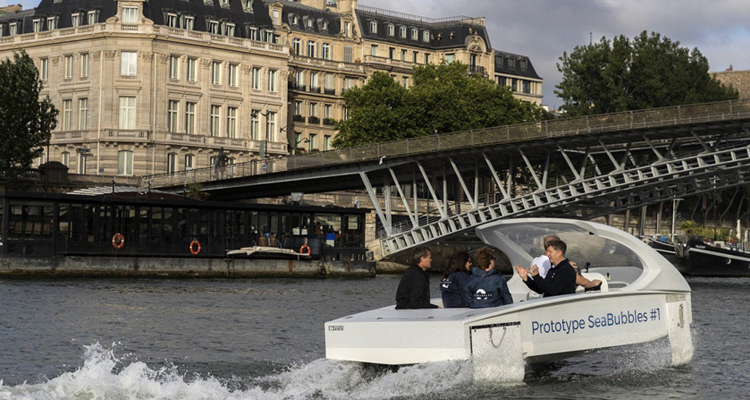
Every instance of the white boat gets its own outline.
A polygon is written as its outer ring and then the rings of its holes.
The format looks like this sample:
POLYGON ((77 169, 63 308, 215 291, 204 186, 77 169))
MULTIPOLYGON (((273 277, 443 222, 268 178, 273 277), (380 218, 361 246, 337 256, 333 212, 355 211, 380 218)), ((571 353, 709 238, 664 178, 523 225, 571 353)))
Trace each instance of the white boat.
MULTIPOLYGON (((529 265, 534 256, 542 253, 542 239, 549 234, 557 234, 568 246, 566 257, 580 265, 590 262, 589 277, 603 280, 602 290, 544 298, 529 290, 515 271, 508 283, 514 304, 485 309, 448 309, 396 310, 394 305, 336 319, 325 324, 326 358, 395 366, 452 360, 472 360, 475 380, 519 382, 523 380, 526 362, 542 362, 565 358, 598 349, 642 343, 668 337, 672 351, 672 366, 687 363, 692 357, 693 349, 690 328, 692 322, 691 289, 677 269, 653 249, 635 237, 615 228, 593 222, 563 219, 531 218, 495 221, 476 228, 477 236, 485 243, 502 251, 514 265, 529 265)), ((433 303, 442 305, 440 299, 432 299, 433 303)))

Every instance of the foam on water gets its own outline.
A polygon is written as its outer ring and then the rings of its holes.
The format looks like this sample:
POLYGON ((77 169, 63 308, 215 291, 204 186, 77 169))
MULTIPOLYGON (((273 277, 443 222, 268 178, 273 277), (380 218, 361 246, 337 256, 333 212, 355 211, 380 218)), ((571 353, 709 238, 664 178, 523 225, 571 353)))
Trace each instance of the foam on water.
POLYGON ((165 399, 222 399, 285 400, 314 398, 327 399, 381 399, 405 396, 426 396, 458 392, 472 380, 471 364, 467 362, 434 363, 402 368, 395 372, 379 370, 357 363, 339 362, 321 359, 307 364, 291 368, 284 372, 263 377, 236 377, 243 389, 231 390, 232 382, 225 382, 210 376, 201 376, 189 379, 174 367, 166 367, 156 370, 149 368, 144 362, 136 361, 125 365, 114 355, 114 348, 106 348, 98 344, 86 346, 83 366, 72 372, 68 372, 40 384, 23 384, 15 386, 4 386, 0 380, 0 400, 17 399, 21 400, 76 399, 96 400, 165 399))

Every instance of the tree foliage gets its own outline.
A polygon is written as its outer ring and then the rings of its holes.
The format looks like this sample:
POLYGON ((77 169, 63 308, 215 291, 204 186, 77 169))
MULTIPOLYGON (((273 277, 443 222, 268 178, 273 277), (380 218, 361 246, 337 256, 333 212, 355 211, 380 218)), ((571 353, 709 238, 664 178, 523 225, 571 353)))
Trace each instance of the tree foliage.
POLYGON ((557 66, 563 77, 555 92, 564 102, 563 108, 569 116, 586 115, 735 99, 739 97, 737 90, 724 86, 709 73, 709 63, 697 48, 691 49, 680 47, 680 43, 654 32, 650 34, 645 31, 631 40, 621 34, 611 41, 603 37, 599 42, 585 46, 578 46, 569 54, 563 53, 557 66))
POLYGON ((546 117, 546 112, 537 105, 514 98, 509 88, 501 87, 489 79, 468 73, 468 66, 456 61, 450 64, 418 66, 414 70, 412 87, 405 89, 386 73, 376 72, 363 87, 350 89, 343 94, 350 118, 337 122, 336 127, 339 131, 333 144, 336 148, 404 139, 439 133, 444 133, 540 120, 546 117))
POLYGON ((48 142, 51 132, 56 126, 57 109, 53 106, 48 96, 40 100, 42 85, 38 71, 32 60, 25 52, 23 51, 14 54, 13 58, 4 59, 0 65, 0 123, 0 174, 11 176, 30 167, 32 161, 42 153, 42 146, 48 142))

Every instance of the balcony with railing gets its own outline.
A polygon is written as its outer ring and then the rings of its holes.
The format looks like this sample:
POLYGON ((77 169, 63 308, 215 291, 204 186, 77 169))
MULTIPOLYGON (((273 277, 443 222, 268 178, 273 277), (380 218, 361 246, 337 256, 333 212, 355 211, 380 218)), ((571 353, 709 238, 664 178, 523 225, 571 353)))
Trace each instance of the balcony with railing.
POLYGON ((129 130, 113 129, 109 129, 104 131, 102 138, 107 141, 130 142, 141 143, 148 142, 151 138, 151 132, 147 130, 129 130))
POLYGON ((289 89, 299 91, 306 91, 307 87, 307 86, 303 84, 299 84, 294 82, 290 82, 289 85, 289 89))
POLYGON ((247 149, 247 140, 243 139, 235 138, 222 137, 208 136, 207 141, 209 146, 219 147, 223 147, 228 150, 238 150, 242 151, 247 149))
POLYGON ((405 69, 413 69, 414 64, 411 62, 394 59, 386 57, 382 57, 370 55, 364 55, 364 63, 372 66, 376 68, 382 66, 395 67, 405 69))
POLYGON ((308 123, 311 124, 320 124, 320 118, 316 116, 311 116, 309 117, 308 118, 308 123))
POLYGON ((305 116, 301 115, 293 115, 293 122, 303 122, 303 124, 306 120, 305 116))
POLYGON ((485 67, 476 65, 471 65, 470 64, 469 69, 470 74, 474 74, 479 75, 486 77, 488 76, 487 72, 485 67))
POLYGON ((323 125, 331 126, 335 125, 336 120, 332 118, 324 118, 323 121, 323 125))
POLYGON ((324 92, 323 93, 327 95, 336 95, 336 91, 335 88, 324 88, 324 92))
POLYGON ((321 92, 321 88, 316 86, 310 86, 309 88, 309 92, 314 93, 319 93, 321 92))

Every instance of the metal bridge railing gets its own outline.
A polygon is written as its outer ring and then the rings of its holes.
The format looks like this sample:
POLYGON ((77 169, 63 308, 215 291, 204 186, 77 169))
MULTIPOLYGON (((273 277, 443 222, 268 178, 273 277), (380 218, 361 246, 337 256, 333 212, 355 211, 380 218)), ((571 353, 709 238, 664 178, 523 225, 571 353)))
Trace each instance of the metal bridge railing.
POLYGON ((397 141, 341 149, 306 155, 290 156, 278 159, 258 160, 228 166, 223 174, 217 172, 216 166, 173 173, 159 174, 141 177, 141 186, 165 187, 181 185, 194 182, 206 182, 230 178, 248 177, 257 175, 381 159, 385 157, 401 157, 480 146, 486 146, 548 138, 610 132, 626 129, 643 129, 691 123, 713 122, 741 118, 750 118, 750 99, 739 100, 616 113, 504 126, 422 137, 397 141))

